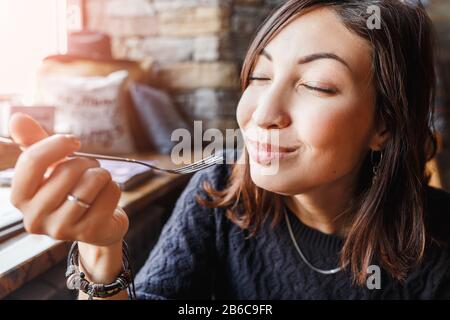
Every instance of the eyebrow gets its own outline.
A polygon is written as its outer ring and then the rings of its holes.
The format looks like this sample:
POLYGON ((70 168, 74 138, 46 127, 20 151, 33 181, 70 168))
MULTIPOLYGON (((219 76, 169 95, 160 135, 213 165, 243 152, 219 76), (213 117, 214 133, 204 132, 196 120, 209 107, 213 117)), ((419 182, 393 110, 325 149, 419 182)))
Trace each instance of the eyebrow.
MULTIPOLYGON (((298 64, 305 64, 314 61, 322 59, 331 59, 335 60, 339 62, 345 66, 351 71, 351 69, 347 62, 336 54, 327 52, 319 52, 321 53, 316 53, 312 54, 302 57, 298 60, 298 64)), ((260 54, 260 55, 266 57, 269 61, 273 61, 272 56, 264 49, 263 49, 260 54)))

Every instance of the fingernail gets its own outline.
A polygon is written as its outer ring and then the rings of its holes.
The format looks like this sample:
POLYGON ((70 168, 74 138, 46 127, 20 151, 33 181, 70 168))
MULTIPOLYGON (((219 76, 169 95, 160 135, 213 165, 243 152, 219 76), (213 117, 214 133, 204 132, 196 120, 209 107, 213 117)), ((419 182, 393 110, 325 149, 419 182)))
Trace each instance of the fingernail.
POLYGON ((67 134, 69 135, 65 135, 65 137, 71 141, 75 146, 80 146, 81 144, 80 140, 75 136, 73 135, 67 134))

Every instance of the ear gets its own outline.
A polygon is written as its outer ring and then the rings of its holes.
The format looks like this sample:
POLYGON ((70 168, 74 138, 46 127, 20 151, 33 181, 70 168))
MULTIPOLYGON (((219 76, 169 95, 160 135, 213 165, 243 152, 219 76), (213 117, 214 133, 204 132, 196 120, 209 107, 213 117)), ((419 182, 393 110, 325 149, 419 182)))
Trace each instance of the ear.
POLYGON ((383 123, 376 127, 375 128, 370 139, 369 144, 369 148, 372 150, 376 151, 380 151, 384 149, 387 143, 387 142, 391 136, 391 133, 387 130, 385 125, 384 122, 383 123))

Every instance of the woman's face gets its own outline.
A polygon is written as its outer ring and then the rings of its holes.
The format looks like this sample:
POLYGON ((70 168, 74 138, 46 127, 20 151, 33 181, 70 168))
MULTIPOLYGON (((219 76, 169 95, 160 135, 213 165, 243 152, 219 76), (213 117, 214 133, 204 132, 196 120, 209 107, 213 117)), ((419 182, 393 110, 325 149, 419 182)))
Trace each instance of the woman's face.
POLYGON ((368 149, 380 149, 381 137, 375 129, 374 118, 375 112, 375 93, 371 77, 371 48, 364 40, 347 29, 332 10, 324 8, 314 10, 300 16, 291 22, 272 39, 258 59, 251 75, 254 79, 245 91, 240 101, 237 112, 237 120, 244 135, 245 145, 250 157, 250 167, 252 180, 260 187, 273 192, 291 195, 304 193, 343 180, 353 180, 368 149))

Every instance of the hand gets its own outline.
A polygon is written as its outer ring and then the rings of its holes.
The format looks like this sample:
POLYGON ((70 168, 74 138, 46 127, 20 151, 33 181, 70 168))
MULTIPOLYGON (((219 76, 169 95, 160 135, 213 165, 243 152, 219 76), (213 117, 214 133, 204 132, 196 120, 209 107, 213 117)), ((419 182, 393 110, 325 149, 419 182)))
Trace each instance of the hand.
POLYGON ((27 147, 20 156, 15 167, 15 174, 12 184, 11 203, 23 213, 25 229, 31 233, 48 235, 55 239, 73 241, 79 241, 96 246, 106 247, 111 246, 117 247, 121 242, 127 231, 129 223, 127 216, 123 210, 116 210, 120 195, 120 190, 117 184, 112 181, 109 173, 100 167, 97 161, 84 158, 66 158, 80 148, 80 142, 76 137, 67 135, 58 135, 48 136, 44 130, 29 116, 19 113, 13 115, 10 121, 10 132, 13 139, 18 143, 27 147), (70 193, 91 206, 86 209, 72 201, 66 199, 70 193))

